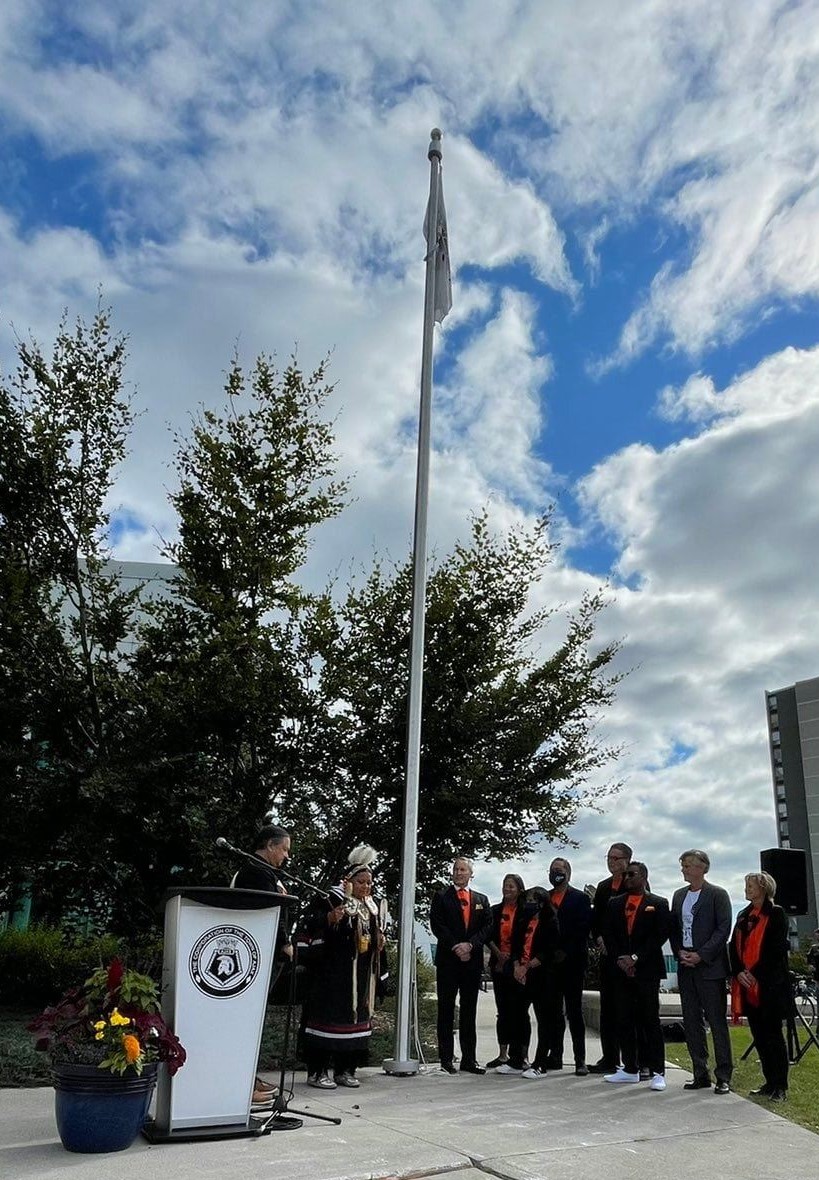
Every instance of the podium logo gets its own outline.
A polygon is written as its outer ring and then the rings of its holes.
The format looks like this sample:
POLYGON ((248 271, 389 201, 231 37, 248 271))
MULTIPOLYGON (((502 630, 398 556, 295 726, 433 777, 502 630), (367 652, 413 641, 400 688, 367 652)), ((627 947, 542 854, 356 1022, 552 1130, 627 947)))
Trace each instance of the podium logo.
POLYGON ((229 998, 239 995, 250 986, 258 973, 260 962, 260 951, 256 940, 244 929, 234 926, 217 926, 203 933, 194 945, 189 962, 190 975, 196 987, 206 995, 219 998, 229 998))

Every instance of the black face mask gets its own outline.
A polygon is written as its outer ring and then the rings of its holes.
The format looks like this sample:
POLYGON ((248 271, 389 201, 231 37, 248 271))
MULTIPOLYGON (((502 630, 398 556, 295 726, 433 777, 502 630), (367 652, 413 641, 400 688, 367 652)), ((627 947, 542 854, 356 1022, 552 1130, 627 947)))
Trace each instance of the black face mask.
POLYGON ((565 882, 567 878, 565 873, 560 871, 550 871, 549 878, 551 884, 556 887, 561 885, 565 882))

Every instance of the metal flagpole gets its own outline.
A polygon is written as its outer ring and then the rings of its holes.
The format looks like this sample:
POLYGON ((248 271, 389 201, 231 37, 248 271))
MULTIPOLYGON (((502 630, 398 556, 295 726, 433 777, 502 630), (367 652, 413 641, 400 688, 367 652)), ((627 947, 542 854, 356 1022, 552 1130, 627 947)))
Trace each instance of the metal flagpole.
POLYGON ((383 1063, 384 1070, 391 1074, 411 1075, 418 1072, 419 1062, 410 1057, 412 1006, 412 984, 414 969, 414 937, 417 834, 422 713, 423 664, 425 621, 427 528, 434 323, 450 309, 442 304, 441 267, 445 263, 447 289, 449 280, 446 228, 441 189, 441 130, 433 128, 428 153, 430 164, 430 189, 426 220, 427 244, 418 449, 413 551, 413 580, 409 704, 408 715, 399 920, 398 975, 394 1056, 383 1063))

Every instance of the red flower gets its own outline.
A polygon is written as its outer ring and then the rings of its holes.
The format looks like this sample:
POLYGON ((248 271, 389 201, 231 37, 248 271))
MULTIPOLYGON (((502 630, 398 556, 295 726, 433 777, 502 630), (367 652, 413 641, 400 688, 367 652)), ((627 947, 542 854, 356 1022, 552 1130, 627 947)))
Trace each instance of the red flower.
POLYGON ((121 984, 124 972, 124 966, 118 958, 114 958, 109 967, 106 986, 109 995, 113 995, 117 991, 121 984))

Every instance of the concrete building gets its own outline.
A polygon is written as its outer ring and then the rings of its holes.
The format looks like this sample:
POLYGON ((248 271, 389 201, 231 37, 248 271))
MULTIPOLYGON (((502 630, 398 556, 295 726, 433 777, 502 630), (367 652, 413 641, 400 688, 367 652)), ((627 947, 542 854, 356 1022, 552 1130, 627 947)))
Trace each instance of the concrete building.
POLYGON ((817 901, 819 894, 819 676, 766 694, 766 701, 778 840, 779 847, 805 850, 807 860, 809 914, 796 920, 799 935, 811 934, 819 923, 817 901))

